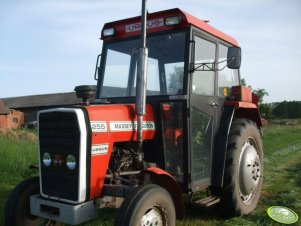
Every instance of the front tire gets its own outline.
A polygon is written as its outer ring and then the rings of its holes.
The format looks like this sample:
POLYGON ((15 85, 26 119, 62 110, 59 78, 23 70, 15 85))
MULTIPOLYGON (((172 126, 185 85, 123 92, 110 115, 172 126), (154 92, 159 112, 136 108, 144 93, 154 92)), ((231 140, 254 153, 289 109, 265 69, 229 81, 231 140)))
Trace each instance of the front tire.
POLYGON ((125 199, 120 208, 116 219, 115 226, 122 226, 126 225, 137 226, 157 225, 168 226, 166 225, 174 226, 176 221, 176 216, 174 204, 172 199, 169 193, 163 188, 153 184, 143 186, 135 190, 129 195, 125 199))
POLYGON ((262 144, 259 130, 256 124, 252 121, 245 119, 236 119, 232 124, 229 136, 225 169, 224 180, 224 186, 221 192, 221 197, 220 210, 224 216, 240 216, 249 214, 256 208, 259 200, 263 179, 263 157, 262 144))
POLYGON ((30 196, 40 193, 39 182, 39 177, 34 177, 25 180, 15 187, 15 188, 10 194, 7 200, 5 208, 5 226, 34 226, 47 225, 58 226, 63 224, 58 222, 54 222, 46 219, 35 216, 30 214, 30 202, 29 200, 30 196))

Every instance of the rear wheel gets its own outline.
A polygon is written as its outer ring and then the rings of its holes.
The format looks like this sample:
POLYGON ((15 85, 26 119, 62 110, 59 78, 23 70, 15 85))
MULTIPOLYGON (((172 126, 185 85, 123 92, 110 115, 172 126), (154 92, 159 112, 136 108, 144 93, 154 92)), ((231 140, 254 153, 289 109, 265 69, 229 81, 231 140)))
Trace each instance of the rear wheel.
POLYGON ((137 226, 149 226, 153 225, 164 226, 168 225, 175 226, 176 217, 174 204, 172 199, 168 192, 163 188, 156 185, 146 185, 133 191, 133 193, 127 196, 120 208, 116 219, 115 226, 122 226, 126 225, 137 226))
POLYGON ((262 144, 259 130, 254 122, 246 119, 236 119, 233 123, 229 134, 227 155, 224 178, 224 187, 221 192, 221 198, 220 209, 222 213, 227 216, 239 215, 246 215, 252 212, 256 207, 259 199, 262 186, 263 174, 263 157, 262 144))
POLYGON ((64 225, 61 223, 52 221, 32 215, 30 213, 30 202, 29 200, 30 196, 40 193, 39 184, 39 177, 34 177, 26 180, 17 185, 15 189, 10 194, 6 203, 5 210, 5 226, 35 226, 48 225, 55 226, 64 225))

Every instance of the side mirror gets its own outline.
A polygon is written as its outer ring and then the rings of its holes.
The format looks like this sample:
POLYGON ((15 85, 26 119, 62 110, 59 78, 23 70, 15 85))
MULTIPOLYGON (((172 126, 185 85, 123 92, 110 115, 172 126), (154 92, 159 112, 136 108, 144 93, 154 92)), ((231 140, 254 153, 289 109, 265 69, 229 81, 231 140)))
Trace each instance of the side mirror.
POLYGON ((227 67, 231 69, 239 69, 241 64, 241 48, 239 47, 230 47, 228 48, 227 59, 227 67))

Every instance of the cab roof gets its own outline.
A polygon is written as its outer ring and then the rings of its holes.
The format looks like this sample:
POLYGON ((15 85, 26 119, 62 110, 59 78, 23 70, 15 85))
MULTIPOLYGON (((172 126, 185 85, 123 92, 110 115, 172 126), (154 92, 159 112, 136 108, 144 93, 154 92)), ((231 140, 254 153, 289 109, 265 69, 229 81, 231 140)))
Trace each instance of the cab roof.
MULTIPOLYGON (((197 18, 184 11, 177 8, 173 8, 175 9, 171 9, 152 13, 147 15, 147 33, 159 32, 160 31, 174 30, 182 28, 186 28, 192 25, 214 36, 235 46, 239 46, 238 45, 237 41, 232 37, 224 33, 213 27, 204 21, 197 18), (165 25, 165 19, 170 17, 174 17, 177 16, 180 18, 180 23, 176 25, 165 25)), ((135 36, 139 36, 141 27, 141 15, 136 17, 130 18, 112 22, 106 23, 103 28, 101 37, 104 41, 125 38, 135 36), (114 35, 108 36, 103 36, 103 31, 110 28, 114 29, 114 35)))

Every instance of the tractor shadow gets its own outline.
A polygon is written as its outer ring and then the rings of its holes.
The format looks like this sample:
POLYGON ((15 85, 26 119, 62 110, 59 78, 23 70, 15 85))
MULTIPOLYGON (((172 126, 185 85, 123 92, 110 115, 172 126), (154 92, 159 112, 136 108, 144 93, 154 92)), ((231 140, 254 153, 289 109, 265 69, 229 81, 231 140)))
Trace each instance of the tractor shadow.
POLYGON ((293 182, 297 187, 301 187, 301 162, 298 163, 293 165, 292 165, 288 168, 283 169, 287 172, 287 176, 286 179, 291 180, 293 180, 293 182))
POLYGON ((221 217, 221 215, 219 211, 218 211, 216 206, 206 207, 194 206, 186 203, 185 208, 186 206, 185 211, 186 211, 185 215, 185 219, 196 220, 194 219, 211 220, 224 220, 228 218, 221 217))
POLYGON ((226 216, 226 214, 222 212, 222 210, 217 207, 217 205, 209 207, 189 206, 186 205, 186 215, 184 219, 179 221, 179 225, 191 226, 202 225, 217 225, 221 226, 238 225, 242 225, 246 226, 253 225, 268 226, 270 225, 277 226, 281 224, 274 224, 267 216, 264 212, 260 211, 255 211, 251 214, 247 216, 226 216))

